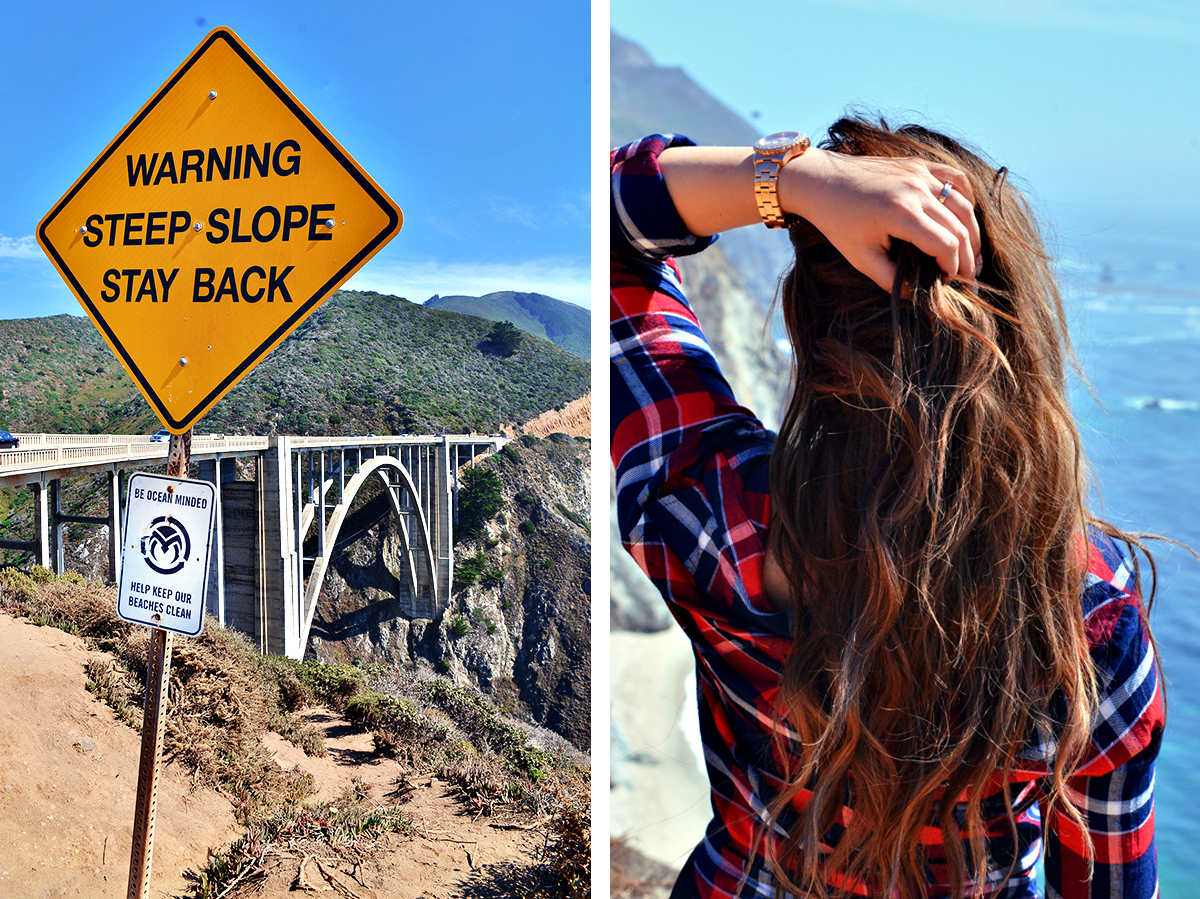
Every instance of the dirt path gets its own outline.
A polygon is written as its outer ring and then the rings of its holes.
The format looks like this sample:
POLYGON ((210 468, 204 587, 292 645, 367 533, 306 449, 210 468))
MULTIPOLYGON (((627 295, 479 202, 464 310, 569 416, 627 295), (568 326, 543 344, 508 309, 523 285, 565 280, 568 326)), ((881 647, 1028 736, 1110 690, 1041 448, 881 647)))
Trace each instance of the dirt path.
POLYGON ((331 896, 345 896, 354 899, 455 899, 468 896, 482 898, 514 895, 504 885, 532 860, 532 854, 541 843, 540 833, 518 827, 514 829, 483 819, 474 820, 461 810, 448 784, 427 776, 415 782, 417 789, 404 811, 416 827, 412 834, 389 834, 380 841, 375 851, 362 860, 340 857, 331 851, 311 851, 300 845, 269 856, 266 877, 230 894, 234 897, 254 897, 258 899, 293 899, 304 883, 313 892, 330 891, 331 896))
MULTIPOLYGON (((81 897, 102 899, 126 897, 140 738, 85 688, 84 663, 103 654, 89 651, 81 640, 50 627, 42 628, 0 613, 0 897, 81 897)), ((428 777, 410 778, 404 815, 416 825, 413 834, 387 836, 374 855, 355 864, 333 855, 282 852, 269 857, 268 876, 228 895, 271 899, 294 899, 301 880, 314 892, 361 899, 441 899, 511 895, 501 884, 521 865, 528 864, 542 840, 542 831, 507 828, 488 818, 471 820, 448 783, 428 777)), ((156 899, 188 895, 192 885, 184 872, 201 869, 210 854, 241 836, 229 800, 212 789, 193 788, 190 778, 175 765, 166 764, 159 785, 150 896, 156 899)), ((311 759, 272 733, 263 739, 285 769, 297 764, 314 775, 320 800, 337 798, 357 780, 371 802, 396 803, 397 779, 406 772, 396 761, 374 759, 370 735, 355 732, 343 719, 321 708, 307 715, 326 732, 327 759, 311 759)))
POLYGON ((445 899, 468 895, 482 897, 492 895, 487 884, 501 884, 515 866, 529 865, 542 842, 542 831, 523 824, 510 824, 487 818, 473 818, 458 801, 456 788, 434 776, 409 777, 405 767, 394 760, 374 758, 371 735, 357 732, 339 716, 321 708, 309 710, 303 717, 324 731, 327 758, 307 758, 301 750, 271 733, 263 741, 285 769, 296 765, 315 776, 317 801, 335 800, 357 781, 368 800, 390 805, 402 800, 402 813, 414 826, 414 833, 384 837, 373 855, 360 861, 340 858, 331 852, 310 854, 303 846, 284 850, 270 857, 267 877, 231 896, 253 896, 257 899, 294 899, 302 881, 313 891, 333 890, 331 895, 379 899, 445 899))

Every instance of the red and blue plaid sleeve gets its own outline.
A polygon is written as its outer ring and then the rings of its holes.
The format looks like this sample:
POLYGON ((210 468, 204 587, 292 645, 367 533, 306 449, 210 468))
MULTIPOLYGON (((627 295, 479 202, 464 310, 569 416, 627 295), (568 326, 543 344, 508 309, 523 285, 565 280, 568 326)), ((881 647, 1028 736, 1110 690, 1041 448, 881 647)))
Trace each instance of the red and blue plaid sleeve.
POLYGON ((612 153, 612 192, 613 246, 610 277, 611 449, 617 472, 617 515, 622 540, 669 601, 678 603, 697 586, 713 596, 729 585, 741 596, 732 603, 753 616, 743 577, 757 585, 762 574, 740 564, 761 559, 760 535, 766 517, 766 466, 772 438, 749 411, 737 404, 684 294, 671 254, 701 251, 713 238, 692 236, 677 215, 658 169, 657 156, 665 147, 692 142, 674 135, 654 135, 612 153))
POLYGON ((623 257, 645 257, 654 259, 698 253, 713 243, 718 237, 698 237, 690 233, 680 218, 668 193, 658 165, 658 157, 665 149, 675 146, 694 146, 694 142, 680 134, 655 134, 612 151, 610 155, 610 247, 613 253, 623 257))
POLYGON ((780 666, 790 644, 790 620, 770 607, 762 588, 763 537, 768 517, 768 465, 773 437, 751 413, 737 404, 684 294, 672 255, 699 251, 712 241, 689 234, 676 213, 657 167, 657 153, 683 140, 672 136, 651 136, 612 155, 612 236, 610 325, 612 454, 617 474, 617 516, 623 544, 659 590, 695 648, 700 706, 700 726, 715 811, 690 883, 707 883, 703 896, 729 896, 769 883, 770 873, 752 851, 762 809, 755 790, 757 767, 770 760, 780 666), (757 874, 744 879, 747 863, 757 874))
POLYGON ((1164 721, 1163 697, 1155 658, 1129 557, 1109 538, 1093 529, 1090 533, 1091 550, 1084 600, 1085 625, 1098 680, 1101 703, 1088 754, 1077 774, 1067 782, 1064 799, 1081 813, 1086 835, 1070 818, 1053 808, 1045 809, 1046 837, 1045 871, 1047 899, 1100 899, 1106 897, 1152 899, 1158 895, 1157 862, 1154 844, 1154 765, 1160 746, 1164 721))

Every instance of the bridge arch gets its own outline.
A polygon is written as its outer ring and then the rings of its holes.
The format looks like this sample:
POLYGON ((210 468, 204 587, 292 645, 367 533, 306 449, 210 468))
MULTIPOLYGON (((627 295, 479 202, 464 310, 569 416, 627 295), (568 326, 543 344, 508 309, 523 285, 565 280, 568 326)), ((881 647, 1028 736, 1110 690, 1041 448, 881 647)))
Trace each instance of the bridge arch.
MULTIPOLYGON (((428 512, 420 502, 421 495, 408 469, 394 456, 380 455, 362 463, 361 467, 346 483, 338 502, 325 526, 324 545, 333 549, 355 496, 370 477, 378 477, 385 485, 393 518, 397 523, 402 545, 402 587, 411 590, 413 611, 429 610, 429 615, 416 617, 433 617, 438 606, 437 560, 428 512), (417 534, 412 534, 406 518, 416 523, 417 534)), ((303 613, 300 646, 305 646, 311 629, 317 601, 333 552, 327 551, 316 558, 311 572, 303 589, 303 613)), ((303 508, 301 540, 316 515, 315 505, 309 502, 303 508)), ((328 490, 328 484, 321 484, 317 489, 328 490)))

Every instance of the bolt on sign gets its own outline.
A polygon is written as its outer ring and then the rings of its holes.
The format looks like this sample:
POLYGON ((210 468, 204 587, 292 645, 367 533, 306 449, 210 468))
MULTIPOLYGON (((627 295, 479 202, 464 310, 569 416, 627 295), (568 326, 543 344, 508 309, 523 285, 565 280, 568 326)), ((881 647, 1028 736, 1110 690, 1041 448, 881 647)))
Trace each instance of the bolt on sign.
POLYGON ((37 240, 169 431, 182 434, 401 229, 402 211, 229 28, 214 28, 40 222, 37 240))
POLYGON ((125 518, 123 555, 117 609, 120 618, 128 622, 159 628, 192 638, 202 631, 214 515, 215 489, 209 482, 152 475, 138 472, 130 478, 125 518))

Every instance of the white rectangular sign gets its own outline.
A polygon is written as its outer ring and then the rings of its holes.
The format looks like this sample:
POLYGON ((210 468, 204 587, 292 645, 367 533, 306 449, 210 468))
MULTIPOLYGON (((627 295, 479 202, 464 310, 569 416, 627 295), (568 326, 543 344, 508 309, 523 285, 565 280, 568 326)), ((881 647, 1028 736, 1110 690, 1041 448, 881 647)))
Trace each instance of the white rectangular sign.
POLYGON ((117 609, 120 618, 129 622, 163 629, 186 636, 196 636, 202 631, 215 503, 215 489, 209 482, 138 473, 130 477, 123 533, 123 557, 117 609))

